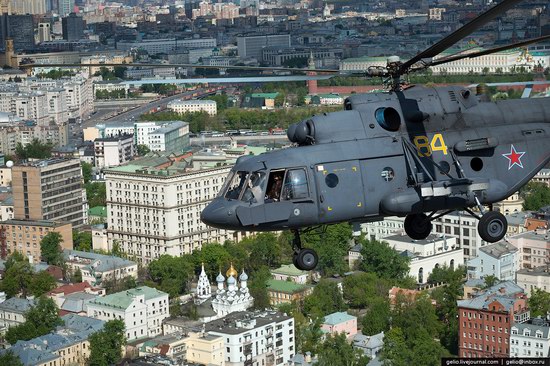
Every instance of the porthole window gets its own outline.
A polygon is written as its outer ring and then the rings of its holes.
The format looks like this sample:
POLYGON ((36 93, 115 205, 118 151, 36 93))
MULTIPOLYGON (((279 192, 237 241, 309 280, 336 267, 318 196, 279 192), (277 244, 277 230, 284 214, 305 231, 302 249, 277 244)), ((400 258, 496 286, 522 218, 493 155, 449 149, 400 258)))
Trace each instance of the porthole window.
POLYGON ((375 111, 375 118, 379 125, 386 130, 394 132, 399 130, 401 123, 401 118, 397 110, 391 107, 384 108, 380 108, 375 111))
POLYGON ((441 167, 441 173, 444 174, 448 174, 450 171, 450 164, 446 161, 442 161, 439 164, 440 169, 441 167))
POLYGON ((393 180, 394 178, 394 170, 390 167, 386 167, 382 170, 381 175, 381 177, 387 182, 389 182, 393 180))
POLYGON ((339 182, 339 179, 337 175, 333 173, 329 173, 325 178, 325 182, 328 187, 333 188, 337 186, 339 182))
POLYGON ((483 168, 483 163, 482 159, 478 157, 474 157, 470 162, 470 167, 471 165, 472 170, 477 171, 481 171, 483 168))

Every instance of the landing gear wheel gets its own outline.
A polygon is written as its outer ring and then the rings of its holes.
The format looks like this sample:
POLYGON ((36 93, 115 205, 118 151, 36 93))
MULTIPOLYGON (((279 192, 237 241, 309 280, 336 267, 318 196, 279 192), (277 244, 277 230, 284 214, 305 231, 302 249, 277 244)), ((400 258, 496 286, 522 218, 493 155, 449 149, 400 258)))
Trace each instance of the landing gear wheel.
POLYGON ((507 231, 507 221, 504 215, 499 212, 495 211, 489 211, 483 214, 478 223, 478 232, 481 238, 486 241, 492 243, 499 241, 504 237, 507 231))
POLYGON ((308 271, 315 269, 318 263, 318 258, 317 254, 314 250, 310 249, 302 249, 294 255, 293 261, 296 267, 301 270, 308 271))
POLYGON ((411 214, 406 216, 404 223, 404 227, 405 231, 410 238, 416 240, 422 240, 427 238, 430 234, 432 230, 432 223, 425 214, 411 214))

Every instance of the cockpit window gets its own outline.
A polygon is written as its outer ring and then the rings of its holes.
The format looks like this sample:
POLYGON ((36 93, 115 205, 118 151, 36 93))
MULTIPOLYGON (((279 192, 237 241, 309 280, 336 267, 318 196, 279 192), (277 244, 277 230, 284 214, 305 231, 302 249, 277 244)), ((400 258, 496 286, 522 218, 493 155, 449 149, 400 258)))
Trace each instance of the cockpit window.
POLYGON ((282 200, 286 200, 303 199, 309 196, 307 177, 306 173, 304 169, 288 169, 286 175, 282 192, 282 200))
POLYGON ((269 177, 266 193, 265 202, 267 203, 280 201, 281 195, 281 190, 283 185, 283 181, 285 173, 285 170, 278 170, 276 171, 271 171, 269 177))
POLYGON ((256 203, 263 202, 264 194, 266 183, 266 174, 263 172, 252 172, 250 176, 246 183, 246 187, 242 197, 243 201, 256 203))
POLYGON ((228 177, 229 184, 226 186, 227 191, 225 194, 225 198, 230 199, 239 199, 242 190, 248 177, 248 172, 241 171, 234 173, 234 175, 228 177))

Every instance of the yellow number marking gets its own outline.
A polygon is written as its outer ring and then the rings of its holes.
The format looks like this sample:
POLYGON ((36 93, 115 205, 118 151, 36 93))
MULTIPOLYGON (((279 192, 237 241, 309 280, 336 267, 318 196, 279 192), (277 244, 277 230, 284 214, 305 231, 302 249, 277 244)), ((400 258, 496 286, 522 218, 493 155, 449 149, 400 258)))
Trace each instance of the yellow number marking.
POLYGON ((448 149, 444 141, 442 134, 435 134, 430 143, 427 136, 418 135, 420 136, 415 136, 413 141, 417 149, 418 157, 427 157, 431 156, 434 151, 442 151, 444 155, 447 155, 448 149))

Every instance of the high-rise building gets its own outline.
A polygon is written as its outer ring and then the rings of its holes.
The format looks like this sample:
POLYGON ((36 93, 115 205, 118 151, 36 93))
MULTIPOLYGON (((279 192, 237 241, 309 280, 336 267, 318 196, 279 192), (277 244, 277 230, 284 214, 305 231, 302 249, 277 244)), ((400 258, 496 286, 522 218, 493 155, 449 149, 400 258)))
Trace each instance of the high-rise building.
POLYGON ((528 320, 530 316, 527 304, 527 297, 522 288, 511 281, 506 281, 474 294, 473 298, 458 301, 459 331, 459 357, 480 358, 508 357, 510 353, 510 341, 511 327, 518 323, 522 323, 528 320))
POLYGON ((50 23, 39 23, 38 26, 38 40, 40 43, 47 42, 51 41, 51 27, 50 23))
POLYGON ((75 4, 75 0, 57 0, 57 8, 58 14, 62 17, 66 16, 73 12, 74 10, 75 4))
POLYGON ((0 14, 11 14, 11 0, 0 0, 0 14))
POLYGON ((200 219, 200 212, 218 193, 231 166, 227 165, 205 169, 194 168, 189 162, 189 155, 159 154, 134 161, 119 167, 104 170, 107 195, 108 239, 111 244, 115 239, 124 252, 139 259, 145 264, 165 254, 179 256, 200 248, 202 244, 212 242, 222 243, 227 240, 239 241, 242 233, 207 227, 200 219))
POLYGON ((290 35, 288 34, 278 34, 274 35, 265 35, 243 36, 237 37, 238 56, 242 59, 254 57, 258 60, 262 60, 262 49, 266 47, 272 47, 289 48, 291 44, 290 35))
POLYGON ((87 210, 84 192, 82 188, 82 173, 79 159, 66 159, 58 158, 38 161, 12 167, 12 182, 14 202, 14 218, 21 220, 51 220, 72 223, 76 229, 85 223, 84 211, 87 210))
POLYGON ((46 14, 47 10, 46 0, 23 0, 25 1, 17 0, 11 0, 12 4, 11 5, 11 10, 12 14, 29 14, 33 15, 40 14, 46 14))
POLYGON ((71 13, 70 15, 62 19, 62 29, 63 39, 69 41, 76 41, 82 39, 84 35, 85 24, 82 17, 78 16, 74 13, 71 13))
POLYGON ((1 23, 3 29, 0 33, 2 37, 0 40, 3 44, 7 38, 13 39, 14 49, 17 50, 30 50, 34 48, 34 27, 32 15, 11 15, 3 14, 1 23))

